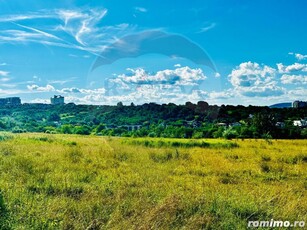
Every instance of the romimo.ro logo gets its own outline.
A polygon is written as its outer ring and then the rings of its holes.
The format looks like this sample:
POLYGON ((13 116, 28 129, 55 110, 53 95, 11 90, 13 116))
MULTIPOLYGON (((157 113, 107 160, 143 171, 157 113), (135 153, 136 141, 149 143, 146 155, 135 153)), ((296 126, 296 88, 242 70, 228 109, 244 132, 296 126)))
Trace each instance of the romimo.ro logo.
POLYGON ((288 221, 275 220, 271 219, 270 221, 248 221, 248 227, 251 228, 255 228, 262 227, 262 228, 269 227, 267 228, 274 227, 298 227, 302 228, 305 227, 305 221, 296 221, 292 222, 288 221))

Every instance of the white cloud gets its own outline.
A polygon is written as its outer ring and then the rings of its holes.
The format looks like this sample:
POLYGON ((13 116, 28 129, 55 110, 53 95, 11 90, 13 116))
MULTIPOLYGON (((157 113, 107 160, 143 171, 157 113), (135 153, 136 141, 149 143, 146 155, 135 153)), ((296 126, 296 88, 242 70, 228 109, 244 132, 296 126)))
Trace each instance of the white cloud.
POLYGON ((0 66, 7 66, 7 63, 0 63, 0 66))
POLYGON ((297 60, 301 61, 307 59, 307 55, 305 55, 297 53, 290 52, 289 54, 292 55, 294 55, 297 60))
POLYGON ((15 23, 13 23, 20 27, 31 31, 35 33, 43 36, 44 37, 45 37, 58 40, 62 41, 64 40, 54 35, 40 30, 27 26, 22 25, 15 23))
POLYGON ((292 99, 296 100, 300 99, 301 100, 306 100, 307 90, 306 88, 299 87, 293 90, 289 90, 288 92, 288 95, 290 95, 292 99))
POLYGON ((234 94, 233 90, 229 89, 231 90, 220 91, 220 92, 213 91, 209 93, 210 98, 213 99, 228 99, 235 96, 235 92, 234 94))
POLYGON ((231 84, 235 87, 248 87, 255 86, 270 82, 275 76, 276 70, 268 66, 261 66, 257 63, 247 62, 243 63, 241 63, 236 69, 232 70, 231 74, 229 75, 231 84))
POLYGON ((34 42, 41 43, 39 42, 43 39, 49 38, 51 37, 46 37, 44 34, 36 32, 31 32, 20 30, 12 29, 10 30, 4 30, 0 31, 0 42, 7 42, 11 43, 16 42, 24 42, 22 43, 29 42, 34 42))
POLYGON ((48 84, 45 86, 39 86, 35 84, 31 84, 33 85, 27 85, 28 90, 32 91, 43 92, 55 92, 65 94, 84 94, 88 96, 100 95, 104 95, 106 91, 104 88, 90 89, 85 89, 73 87, 71 88, 67 88, 57 89, 53 86, 49 84, 48 84))
POLYGON ((57 92, 65 94, 86 94, 88 96, 100 95, 104 95, 106 91, 104 88, 90 89, 85 89, 73 87, 71 88, 65 88, 56 90, 57 92))
POLYGON ((276 86, 276 82, 272 82, 268 84, 261 86, 255 86, 243 89, 240 92, 241 95, 249 97, 271 97, 283 95, 286 92, 285 89, 278 86, 276 86))
POLYGON ((55 88, 51 85, 47 84, 45 87, 41 86, 39 86, 34 84, 32 85, 28 85, 27 88, 32 91, 45 92, 51 92, 55 91, 55 88))
POLYGON ((7 77, 9 74, 9 72, 5 71, 1 71, 0 69, 0 76, 3 77, 7 77))
POLYGON ((160 71, 154 74, 150 74, 141 68, 135 69, 127 69, 132 72, 132 76, 124 74, 120 75, 115 79, 111 81, 117 83, 123 87, 127 88, 127 85, 131 84, 144 85, 154 85, 152 84, 158 85, 162 84, 163 85, 175 85, 188 86, 197 85, 198 82, 207 78, 201 69, 192 69, 188 67, 180 67, 182 68, 177 68, 173 70, 168 69, 160 71))
POLYGON ((27 92, 22 90, 16 89, 0 89, 0 97, 4 97, 10 95, 19 95, 24 93, 28 93, 27 92))
POLYGON ((92 56, 88 55, 84 55, 80 56, 74 54, 70 54, 67 56, 75 58, 89 58, 92 56))
POLYGON ((241 64, 233 70, 229 76, 229 80, 234 87, 234 89, 238 93, 244 96, 251 97, 262 97, 282 95, 285 91, 283 88, 279 87, 274 79, 276 74, 276 70, 275 69, 265 65, 259 65, 258 63, 246 62, 241 64))
POLYGON ((291 65, 286 66, 281 63, 278 63, 277 65, 279 73, 289 73, 296 72, 300 71, 307 72, 307 64, 295 63, 291 65))
POLYGON ((11 80, 10 78, 6 77, 2 78, 0 78, 0 81, 3 82, 7 82, 11 80))
POLYGON ((48 14, 44 13, 41 12, 36 14, 18 15, 2 15, 0 18, 0 22, 13 22, 29 20, 37 19, 52 18, 55 16, 55 15, 47 13, 48 14))
POLYGON ((34 91, 39 92, 56 92, 64 96, 66 102, 73 102, 79 104, 115 104, 120 101, 126 104, 133 102, 140 104, 151 102, 166 103, 182 103, 186 101, 190 101, 195 102, 209 98, 208 92, 202 90, 194 89, 188 92, 182 92, 180 86, 172 85, 166 85, 158 84, 156 85, 141 85, 137 86, 134 90, 130 90, 123 94, 115 93, 111 95, 104 88, 100 88, 84 89, 75 87, 58 89, 50 85, 47 85, 44 87, 36 85, 28 85, 28 89, 32 92, 34 91))
POLYGON ((291 75, 284 74, 281 78, 281 82, 284 84, 307 84, 307 75, 291 75))
POLYGON ((75 78, 77 77, 73 77, 69 78, 65 80, 48 80, 48 84, 58 84, 63 85, 67 83, 72 82, 77 79, 75 78))
MULTIPOLYGON (((3 87, 10 88, 15 88, 19 85, 17 84, 4 83, 0 85, 3 87)), ((10 79, 9 78, 9 80, 10 80, 10 79)))
POLYGON ((216 23, 210 23, 210 25, 203 27, 202 27, 198 33, 203 33, 208 31, 216 27, 216 23))
MULTIPOLYGON (((108 12, 106 8, 92 8, 90 9, 80 8, 75 10, 68 10, 64 9, 39 11, 34 14, 16 15, 8 15, 0 17, 0 23, 11 22, 10 24, 7 24, 7 30, 0 30, 0 43, 10 43, 14 44, 23 43, 37 43, 50 46, 54 46, 85 51, 92 54, 97 55, 109 44, 115 39, 135 30, 135 26, 124 23, 117 25, 107 25, 103 26, 99 25, 108 12), (45 24, 43 21, 35 21, 35 29, 31 23, 36 19, 47 19, 55 19, 48 21, 52 23, 45 24), (27 20, 27 26, 19 24, 26 20, 27 20)), ((84 58, 88 58, 88 55, 83 55, 84 58)))
POLYGON ((142 13, 145 13, 149 11, 145 8, 143 7, 135 7, 135 9, 134 7, 135 11, 142 13))
POLYGON ((98 88, 96 89, 79 89, 81 93, 86 94, 92 94, 90 95, 97 94, 101 95, 105 94, 106 90, 103 88, 98 88))
POLYGON ((65 24, 57 27, 58 30, 62 30, 72 35, 79 44, 83 46, 86 46, 88 42, 94 38, 93 35, 99 30, 97 24, 101 19, 105 17, 107 13, 107 9, 92 9, 88 11, 82 11, 62 10, 58 10, 57 13, 59 17, 65 24))
POLYGON ((36 99, 31 100, 30 103, 36 103, 49 104, 50 103, 50 99, 34 98, 36 99))
POLYGON ((59 91, 62 93, 81 93, 81 91, 77 88, 76 88, 72 87, 74 88, 64 88, 59 91))

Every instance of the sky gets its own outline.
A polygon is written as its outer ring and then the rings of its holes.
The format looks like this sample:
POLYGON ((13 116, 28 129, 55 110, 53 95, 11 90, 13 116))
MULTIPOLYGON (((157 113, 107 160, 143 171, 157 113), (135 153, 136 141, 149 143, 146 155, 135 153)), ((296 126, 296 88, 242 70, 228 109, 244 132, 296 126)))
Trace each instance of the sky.
POLYGON ((184 104, 186 102, 206 101, 210 104, 255 105, 269 105, 297 100, 307 100, 307 2, 303 0, 260 0, 256 1, 212 0, 177 1, 169 0, 131 0, 127 1, 111 0, 57 0, 0 0, 0 97, 20 97, 23 103, 50 103, 50 97, 54 95, 64 95, 66 103, 107 105, 113 105, 120 101, 127 105, 131 103, 140 104, 152 102, 184 104))

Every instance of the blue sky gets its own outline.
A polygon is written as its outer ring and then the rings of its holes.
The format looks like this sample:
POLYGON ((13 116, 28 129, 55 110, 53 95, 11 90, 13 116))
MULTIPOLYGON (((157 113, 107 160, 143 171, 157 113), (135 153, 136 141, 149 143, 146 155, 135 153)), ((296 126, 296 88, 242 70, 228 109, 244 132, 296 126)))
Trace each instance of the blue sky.
POLYGON ((183 104, 187 101, 196 102, 203 99, 211 104, 271 105, 275 103, 307 99, 307 29, 306 0, 283 1, 256 1, 206 0, 182 1, 143 1, 139 0, 123 1, 116 0, 76 1, 0 0, 0 97, 20 96, 23 102, 48 102, 51 95, 58 94, 65 96, 66 102, 74 102, 78 104, 115 104, 121 100, 124 104, 150 102, 183 104), (198 62, 197 53, 201 53, 204 62, 198 62), (113 61, 100 64, 102 59, 113 61))

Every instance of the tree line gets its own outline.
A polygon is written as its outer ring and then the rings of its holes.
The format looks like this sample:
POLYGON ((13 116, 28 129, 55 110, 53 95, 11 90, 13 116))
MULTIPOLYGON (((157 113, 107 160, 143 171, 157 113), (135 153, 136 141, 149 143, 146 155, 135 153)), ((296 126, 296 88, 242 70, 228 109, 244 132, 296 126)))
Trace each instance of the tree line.
POLYGON ((200 101, 197 103, 187 102, 183 105, 177 105, 172 103, 166 104, 146 103, 142 105, 136 105, 132 103, 127 107, 120 102, 115 106, 79 105, 71 104, 59 105, 37 104, 25 104, 17 106, 0 106, 0 130, 4 131, 19 132, 35 132, 58 133, 88 135, 92 134, 96 135, 117 136, 146 137, 201 138, 278 138, 298 139, 307 137, 307 131, 306 127, 294 126, 293 121, 298 120, 306 119, 307 115, 307 108, 274 108, 255 106, 210 105, 204 101, 200 101))

